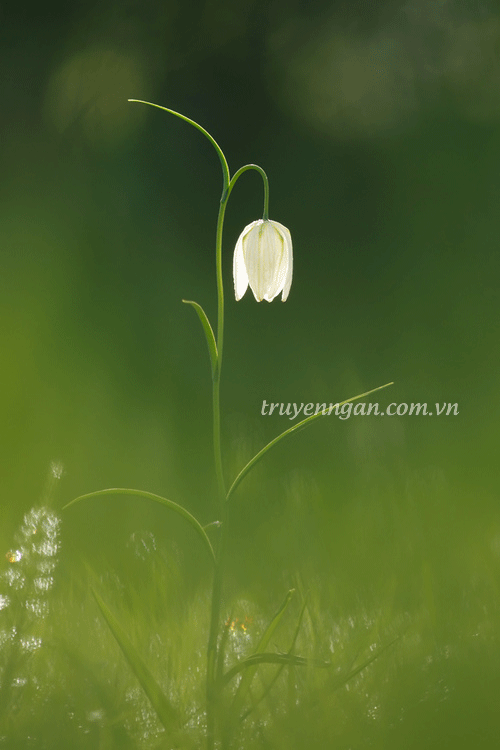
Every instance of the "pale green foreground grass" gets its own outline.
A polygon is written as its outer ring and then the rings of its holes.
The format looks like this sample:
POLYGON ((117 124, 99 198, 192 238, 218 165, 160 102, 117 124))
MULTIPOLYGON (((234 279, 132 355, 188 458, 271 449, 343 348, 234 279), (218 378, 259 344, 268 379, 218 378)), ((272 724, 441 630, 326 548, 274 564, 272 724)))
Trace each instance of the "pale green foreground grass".
MULTIPOLYGON (((377 497, 354 503, 337 516, 336 553, 321 542, 301 564, 301 570, 288 570, 296 591, 265 650, 278 654, 290 651, 311 661, 308 665, 260 664, 242 708, 243 723, 232 723, 231 705, 238 679, 226 696, 225 718, 235 735, 227 746, 235 750, 253 748, 373 748, 494 747, 499 679, 499 531, 493 522, 473 529, 468 523, 450 525, 447 539, 445 520, 454 510, 450 497, 441 501, 431 529, 432 507, 395 498, 382 504, 377 497), (392 525, 385 550, 378 536, 392 525), (386 519, 377 527, 377 512, 386 519), (341 535, 349 536, 343 549, 341 535)), ((155 550, 150 532, 136 535, 124 554, 130 558, 124 569, 74 567, 61 563, 56 570, 54 590, 46 596, 51 609, 44 619, 22 622, 23 596, 0 611, 2 688, 0 708, 0 746, 12 750, 72 748, 107 750, 203 747, 205 732, 205 660, 210 596, 202 573, 199 587, 186 588, 184 572, 188 550, 177 549, 172 541, 156 539, 155 550), (110 631, 90 591, 91 584, 113 612, 168 697, 175 712, 170 731, 164 730, 110 631), (41 646, 32 650, 20 646, 19 639, 41 638, 41 646), (16 626, 18 639, 8 636, 16 626)), ((247 586, 244 597, 224 602, 227 619, 225 671, 253 651, 276 609, 276 601, 261 587, 247 586)))

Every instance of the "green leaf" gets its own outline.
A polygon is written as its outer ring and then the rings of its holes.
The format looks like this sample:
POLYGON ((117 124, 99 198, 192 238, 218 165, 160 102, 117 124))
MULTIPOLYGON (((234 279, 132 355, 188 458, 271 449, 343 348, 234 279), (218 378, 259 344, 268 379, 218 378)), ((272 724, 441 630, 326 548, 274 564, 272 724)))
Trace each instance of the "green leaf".
POLYGON ((114 637, 123 653, 125 658, 151 703, 165 729, 169 731, 180 728, 180 720, 177 712, 163 692, 156 680, 130 640, 126 632, 117 619, 92 586, 92 593, 103 616, 114 637))
MULTIPOLYGON (((328 415, 323 412, 319 412, 306 418, 282 433, 271 441, 252 458, 240 472, 235 479, 228 492, 225 500, 228 501, 242 480, 248 473, 263 457, 268 451, 284 438, 310 425, 315 420, 328 415)), ((339 407, 369 395, 393 384, 393 382, 391 382, 345 400, 336 405, 339 407)))
POLYGON ((278 679, 285 666, 311 666, 326 667, 330 666, 330 662, 320 662, 306 659, 294 655, 293 652, 297 638, 299 634, 303 618, 307 604, 307 597, 305 597, 299 615, 296 627, 289 650, 284 654, 278 654, 281 658, 278 669, 270 682, 258 698, 253 701, 252 707, 247 710, 242 717, 242 720, 246 719, 249 714, 262 702, 270 692, 278 679))
MULTIPOLYGON (((229 670, 226 673, 223 678, 223 684, 227 684, 234 676, 251 668, 255 669, 260 664, 276 664, 284 666, 312 666, 320 668, 331 668, 331 662, 310 659, 289 653, 269 652, 256 653, 241 660, 229 670)), ((265 696, 258 698, 258 703, 265 696)), ((266 694, 270 691, 266 690, 266 694)))
POLYGON ((173 110, 151 102, 130 98, 127 102, 141 103, 164 111, 171 114, 196 128, 199 131, 209 140, 217 153, 221 164, 223 175, 224 192, 226 191, 230 181, 229 170, 225 156, 220 147, 213 137, 200 125, 195 121, 173 110))
POLYGON ((217 347, 213 330, 206 314, 201 306, 196 302, 188 300, 182 300, 183 303, 191 305, 197 313, 202 325, 205 335, 209 351, 212 370, 212 378, 214 377, 218 362, 218 356, 217 347))
POLYGON ((156 494, 141 490, 126 488, 110 488, 85 494, 80 496, 63 506, 63 510, 83 500, 110 495, 130 495, 145 498, 161 504, 177 513, 187 520, 196 531, 201 538, 208 549, 213 562, 215 563, 215 556, 213 548, 209 539, 204 529, 195 517, 182 506, 174 502, 156 494))
POLYGON ((282 604, 268 626, 261 639, 255 653, 263 653, 273 634, 282 618, 284 613, 291 601, 295 592, 294 587, 288 591, 282 604))

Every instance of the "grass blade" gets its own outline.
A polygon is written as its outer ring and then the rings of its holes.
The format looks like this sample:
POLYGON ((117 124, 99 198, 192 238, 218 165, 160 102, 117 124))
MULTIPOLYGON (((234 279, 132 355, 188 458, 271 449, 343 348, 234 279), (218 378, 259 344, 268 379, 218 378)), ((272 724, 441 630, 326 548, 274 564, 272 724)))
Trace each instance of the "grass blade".
MULTIPOLYGON (((328 415, 323 412, 319 412, 306 418, 282 433, 271 441, 248 462, 235 479, 228 492, 225 500, 228 501, 242 480, 248 473, 261 459, 270 449, 287 436, 306 427, 315 420, 328 415)), ((393 384, 392 381, 369 391, 350 398, 337 404, 339 407, 369 395, 393 384)))
POLYGON ((301 657, 294 657, 293 650, 300 631, 301 626, 307 603, 307 598, 304 598, 303 604, 300 611, 296 627, 291 644, 286 654, 279 654, 279 656, 289 657, 279 662, 280 665, 276 671, 275 675, 261 694, 254 702, 251 708, 246 711, 242 717, 242 720, 246 719, 249 714, 262 702, 270 692, 286 665, 290 666, 301 665, 301 666, 312 665, 323 667, 331 666, 329 662, 315 662, 311 660, 306 660, 301 657))
POLYGON ((215 561, 215 556, 213 548, 209 539, 204 529, 194 516, 182 506, 174 502, 156 494, 141 490, 126 488, 111 488, 100 490, 79 496, 63 506, 63 510, 83 500, 110 495, 130 495, 145 498, 161 504, 185 518, 196 531, 203 541, 209 552, 214 563, 215 561))
POLYGON ((295 589, 290 589, 287 594, 284 601, 272 619, 265 631, 260 641, 254 654, 234 666, 224 677, 224 682, 228 681, 233 676, 243 670, 242 678, 235 694, 230 714, 231 716, 230 725, 235 723, 239 719, 244 702, 257 668, 260 663, 281 663, 283 659, 289 660, 290 655, 284 654, 264 654, 265 650, 272 636, 280 622, 295 592, 295 589))
MULTIPOLYGON (((251 668, 255 668, 261 664, 276 664, 284 666, 312 666, 320 668, 331 668, 331 662, 310 659, 289 653, 269 652, 256 653, 240 661, 229 670, 223 677, 223 684, 226 684, 238 674, 251 668)), ((355 671, 357 672, 364 668, 366 664, 355 671)), ((350 674, 348 678, 349 679, 355 674, 350 674)), ((263 695, 258 702, 264 697, 263 695)))
POLYGON ((344 673, 333 678, 328 689, 333 692, 347 684, 351 679, 359 674, 378 658, 396 642, 402 637, 398 636, 384 646, 380 648, 374 653, 359 665, 344 673))
POLYGON ((123 653, 127 662, 150 701, 167 733, 173 729, 178 729, 180 725, 179 717, 177 712, 163 692, 147 666, 130 640, 126 632, 117 619, 92 586, 92 593, 103 616, 110 630, 123 653))

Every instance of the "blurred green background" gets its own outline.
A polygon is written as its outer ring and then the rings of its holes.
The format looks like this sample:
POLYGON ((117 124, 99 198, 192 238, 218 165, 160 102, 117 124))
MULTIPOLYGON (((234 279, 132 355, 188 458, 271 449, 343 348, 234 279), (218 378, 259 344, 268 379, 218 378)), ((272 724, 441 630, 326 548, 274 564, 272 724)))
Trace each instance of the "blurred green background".
POLYGON ((98 500, 64 511, 49 615, 25 627, 42 628, 50 648, 19 649, 17 694, 5 683, 16 618, 10 571, 24 515, 43 501, 56 511, 77 495, 112 486, 144 488, 186 505, 204 524, 215 520, 209 361, 199 322, 181 298, 197 300, 216 324, 214 240, 222 177, 216 155, 200 133, 165 113, 125 101, 133 96, 181 111, 207 128, 222 146, 233 172, 248 161, 261 165, 270 177, 270 216, 290 228, 294 244, 294 278, 288 302, 257 305, 250 292, 237 304, 232 293, 232 250, 242 227, 261 216, 263 187, 252 172, 240 180, 228 206, 223 253, 227 316, 222 394, 224 453, 228 479, 291 421, 261 415, 262 402, 336 402, 393 379, 395 385, 371 399, 380 403, 458 403, 458 416, 330 417, 281 444, 241 486, 231 516, 232 543, 226 593, 228 611, 249 610, 256 633, 292 586, 311 595, 309 624, 300 648, 338 659, 339 670, 399 637, 348 689, 332 692, 316 677, 308 676, 315 699, 302 697, 285 719, 250 731, 244 747, 498 747, 500 530, 497 435, 500 148, 500 13, 493 2, 308 2, 104 2, 0 11, 0 310, 1 515, 0 608, 4 683, 0 747, 167 747, 160 731, 147 730, 135 684, 88 594, 87 561, 147 652, 156 636, 164 649, 183 647, 174 682, 187 704, 203 693, 186 664, 204 665, 208 573, 205 552, 190 530, 162 509, 128 498, 98 500), (35 675, 55 673, 42 685, 35 675))

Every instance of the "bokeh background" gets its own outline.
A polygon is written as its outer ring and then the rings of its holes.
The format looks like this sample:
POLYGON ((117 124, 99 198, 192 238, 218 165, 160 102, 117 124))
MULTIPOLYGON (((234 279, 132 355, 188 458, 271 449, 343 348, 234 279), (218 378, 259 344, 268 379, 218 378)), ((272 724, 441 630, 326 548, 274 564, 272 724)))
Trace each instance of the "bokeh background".
POLYGON ((206 126, 223 148, 232 171, 251 161, 265 168, 271 184, 270 216, 289 227, 294 241, 294 278, 289 301, 257 304, 250 293, 237 304, 232 293, 232 250, 242 227, 261 216, 263 186, 253 172, 240 179, 228 207, 223 254, 227 312, 222 398, 225 465, 228 478, 291 422, 280 416, 261 416, 262 401, 333 403, 389 381, 395 385, 371 399, 381 403, 458 403, 459 415, 324 419, 277 447, 241 486, 233 506, 226 606, 259 629, 292 586, 312 599, 302 645, 345 668, 396 638, 397 642, 354 681, 334 692, 310 675, 315 701, 302 697, 281 724, 261 726, 242 746, 274 747, 495 747, 498 739, 500 532, 498 477, 500 53, 500 12, 493 2, 296 2, 247 0, 104 2, 0 9, 0 425, 0 578, 4 708, 0 745, 7 747, 164 747, 131 677, 89 594, 88 563, 146 651, 153 641, 183 653, 172 687, 194 702, 193 663, 203 670, 208 574, 205 552, 182 521, 153 505, 126 497, 97 500, 60 512, 73 497, 105 487, 140 487, 184 504, 206 524, 215 520, 209 360, 197 317, 181 300, 196 299, 216 324, 214 235, 221 185, 220 164, 205 138, 183 122, 126 98, 146 99, 177 110, 206 126), (60 516, 56 573, 39 596, 52 600, 46 614, 33 610, 25 630, 43 631, 38 647, 15 644, 26 603, 11 568, 27 543, 25 514, 42 503, 60 516), (53 690, 64 684, 64 702, 53 690))

